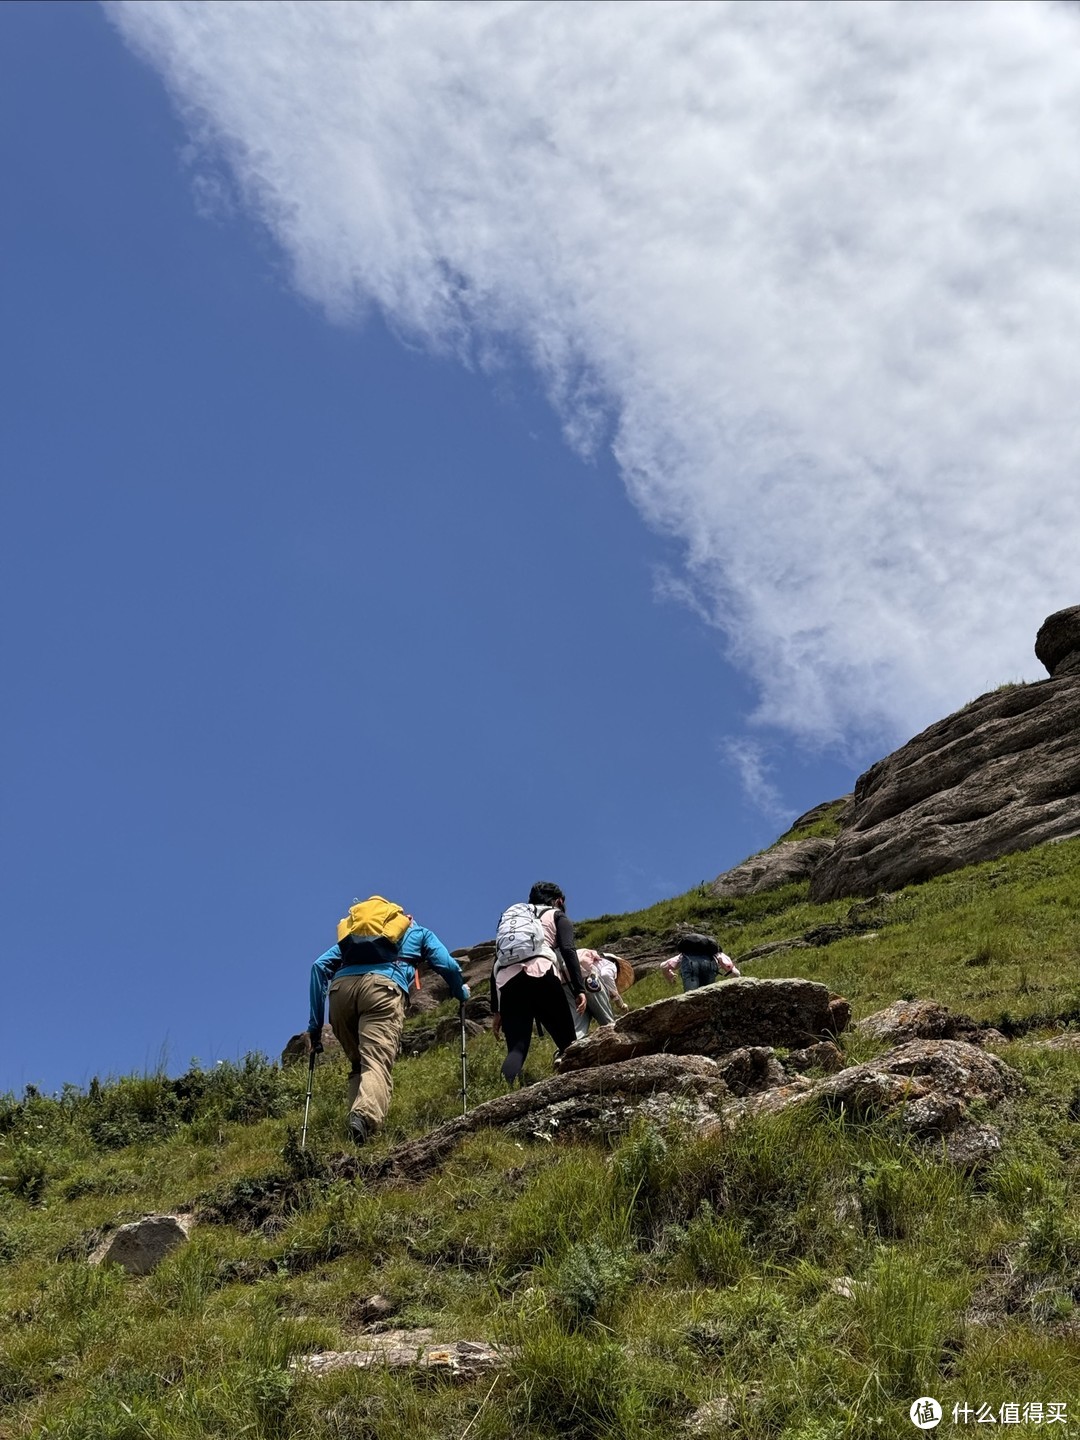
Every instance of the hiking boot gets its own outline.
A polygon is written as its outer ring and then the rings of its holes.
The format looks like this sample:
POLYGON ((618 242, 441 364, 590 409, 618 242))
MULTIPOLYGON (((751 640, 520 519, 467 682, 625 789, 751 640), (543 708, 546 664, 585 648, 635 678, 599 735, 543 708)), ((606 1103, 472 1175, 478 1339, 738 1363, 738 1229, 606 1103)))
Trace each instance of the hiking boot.
POLYGON ((367 1124, 362 1117, 354 1113, 350 1113, 348 1120, 351 1136, 356 1144, 361 1145, 367 1143, 371 1133, 367 1124))

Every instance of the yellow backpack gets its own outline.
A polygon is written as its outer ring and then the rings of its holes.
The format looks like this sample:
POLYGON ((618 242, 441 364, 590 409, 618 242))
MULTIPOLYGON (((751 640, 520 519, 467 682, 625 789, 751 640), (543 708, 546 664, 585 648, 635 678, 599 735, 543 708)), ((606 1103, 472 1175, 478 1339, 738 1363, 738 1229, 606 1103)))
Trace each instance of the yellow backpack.
POLYGON ((363 938, 386 938, 397 949, 412 923, 400 906, 377 895, 352 905, 347 915, 338 922, 337 936, 339 944, 350 937, 363 938))

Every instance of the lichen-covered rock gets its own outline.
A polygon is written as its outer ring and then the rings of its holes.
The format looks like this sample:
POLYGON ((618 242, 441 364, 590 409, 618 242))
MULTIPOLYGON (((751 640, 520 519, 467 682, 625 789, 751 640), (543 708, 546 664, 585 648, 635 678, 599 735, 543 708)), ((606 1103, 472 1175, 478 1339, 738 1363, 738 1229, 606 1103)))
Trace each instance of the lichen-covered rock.
POLYGON ((932 1000, 898 1000, 889 1006, 857 1022, 854 1028, 857 1033, 896 1044, 915 1039, 962 1039, 971 1043, 980 1043, 981 1029, 977 1022, 965 1015, 952 1012, 946 1007, 932 1000))
POLYGON ((340 1352, 324 1352, 294 1359, 290 1368, 318 1377, 349 1369, 368 1369, 376 1366, 441 1376, 458 1383, 468 1383, 504 1367, 508 1363, 505 1353, 485 1342, 465 1340, 435 1343, 432 1329, 411 1330, 392 1330, 372 1337, 356 1349, 340 1352))
POLYGON ((719 1125, 731 1126, 750 1116, 776 1113, 793 1105, 810 1106, 859 1118, 894 1116, 919 1143, 936 1148, 959 1168, 976 1169, 991 1160, 1001 1145, 995 1129, 974 1123, 967 1108, 972 1100, 992 1108, 1021 1087, 1020 1076, 997 1056, 959 1040, 920 1040, 901 1045, 868 1063, 852 1066, 813 1084, 800 1075, 791 1084, 723 1103, 719 1125))
POLYGON ((789 1051, 783 1061, 783 1070, 791 1074, 801 1074, 811 1069, 819 1069, 828 1074, 834 1073, 844 1068, 844 1055, 833 1041, 823 1041, 810 1046, 789 1051))
POLYGON ((798 1049, 836 1032, 846 1021, 844 1000, 838 1009, 826 986, 804 979, 768 979, 744 977, 718 982, 687 993, 654 1002, 619 1018, 615 1023, 569 1045, 556 1064, 561 1073, 659 1053, 716 1057, 746 1046, 779 1046, 798 1049))

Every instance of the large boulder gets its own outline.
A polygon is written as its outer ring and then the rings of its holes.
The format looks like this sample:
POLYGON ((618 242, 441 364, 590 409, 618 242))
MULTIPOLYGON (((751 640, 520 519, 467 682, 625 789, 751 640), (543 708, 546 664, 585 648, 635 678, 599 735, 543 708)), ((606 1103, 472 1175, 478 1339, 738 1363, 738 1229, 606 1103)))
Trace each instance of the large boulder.
POLYGON ((1045 620, 1036 637, 1035 648, 1036 656, 1052 677, 1072 673, 1080 669, 1080 606, 1073 606, 1054 613, 1045 620))
POLYGON ((1076 648, 1080 606, 1051 617, 1040 632, 1041 653, 1054 672, 1051 679, 992 691, 930 727, 864 773, 856 784, 852 806, 840 836, 810 877, 810 897, 818 903, 848 895, 872 895, 1048 841, 1080 836, 1080 660, 1076 648))
POLYGON ((804 839, 794 839, 780 842, 768 850, 750 858, 717 877, 709 887, 712 894, 721 898, 737 898, 770 890, 804 879, 811 875, 831 851, 835 842, 832 838, 816 837, 804 839))
POLYGON ((844 1028, 850 1012, 825 986, 805 979, 768 979, 744 977, 724 981, 641 1007, 568 1046, 556 1063, 560 1073, 656 1054, 718 1056, 746 1046, 775 1046, 802 1048, 844 1028))

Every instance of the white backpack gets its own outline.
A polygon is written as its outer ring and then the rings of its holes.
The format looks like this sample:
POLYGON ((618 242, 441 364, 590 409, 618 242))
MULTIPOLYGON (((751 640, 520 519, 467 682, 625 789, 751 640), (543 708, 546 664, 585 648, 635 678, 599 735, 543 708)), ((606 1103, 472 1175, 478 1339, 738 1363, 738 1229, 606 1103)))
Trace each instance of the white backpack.
POLYGON ((495 939, 496 950, 495 971, 511 965, 524 963, 535 958, 544 958, 558 964, 558 957, 547 939, 542 917, 549 907, 540 907, 518 902, 505 910, 500 918, 495 939))

